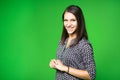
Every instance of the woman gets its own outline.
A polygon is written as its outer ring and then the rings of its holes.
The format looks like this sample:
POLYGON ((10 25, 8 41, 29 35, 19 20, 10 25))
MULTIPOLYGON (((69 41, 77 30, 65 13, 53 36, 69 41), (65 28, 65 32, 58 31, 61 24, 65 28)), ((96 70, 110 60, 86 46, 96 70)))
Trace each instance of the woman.
POLYGON ((71 5, 66 8, 62 16, 63 22, 63 30, 62 34, 57 53, 57 59, 52 59, 50 62, 50 67, 56 69, 56 80, 91 80, 95 79, 96 72, 95 69, 95 62, 94 60, 92 47, 89 41, 88 42, 88 37, 85 26, 84 17, 82 11, 79 7, 75 5, 71 5))

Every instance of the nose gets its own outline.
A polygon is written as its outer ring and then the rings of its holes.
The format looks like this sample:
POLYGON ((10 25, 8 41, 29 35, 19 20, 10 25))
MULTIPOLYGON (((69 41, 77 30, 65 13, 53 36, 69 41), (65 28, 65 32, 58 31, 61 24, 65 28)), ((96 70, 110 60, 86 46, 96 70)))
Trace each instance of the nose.
POLYGON ((71 26, 71 22, 69 20, 67 23, 67 27, 70 27, 71 26))

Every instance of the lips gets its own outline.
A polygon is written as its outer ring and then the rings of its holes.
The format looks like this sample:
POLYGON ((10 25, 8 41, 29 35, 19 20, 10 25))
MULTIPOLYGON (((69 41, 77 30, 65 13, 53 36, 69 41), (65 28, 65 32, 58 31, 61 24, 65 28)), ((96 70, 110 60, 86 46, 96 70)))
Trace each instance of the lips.
POLYGON ((66 29, 70 31, 73 30, 74 28, 75 27, 70 27, 66 29))
POLYGON ((73 32, 73 28, 67 28, 68 33, 72 33, 73 32))
POLYGON ((70 32, 74 30, 72 29, 66 29, 70 32))
POLYGON ((74 26, 65 26, 66 30, 67 30, 68 34, 70 34, 74 33, 76 27, 74 26))

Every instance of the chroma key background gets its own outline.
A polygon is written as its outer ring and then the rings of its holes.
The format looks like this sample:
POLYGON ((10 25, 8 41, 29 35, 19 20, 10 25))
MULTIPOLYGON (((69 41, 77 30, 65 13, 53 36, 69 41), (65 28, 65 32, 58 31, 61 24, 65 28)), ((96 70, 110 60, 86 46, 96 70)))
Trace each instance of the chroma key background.
POLYGON ((89 39, 93 46, 94 51, 94 55, 96 63, 96 67, 97 71, 96 80, 120 80, 120 1, 118 0, 84 0, 30 0, 0 0, 0 80, 54 80, 55 78, 55 71, 54 69, 50 69, 49 64, 49 62, 51 59, 56 57, 56 53, 59 40, 60 40, 62 29, 62 19, 61 17, 64 10, 68 5, 74 4, 80 6, 82 9, 85 17, 86 25, 89 37, 89 39))

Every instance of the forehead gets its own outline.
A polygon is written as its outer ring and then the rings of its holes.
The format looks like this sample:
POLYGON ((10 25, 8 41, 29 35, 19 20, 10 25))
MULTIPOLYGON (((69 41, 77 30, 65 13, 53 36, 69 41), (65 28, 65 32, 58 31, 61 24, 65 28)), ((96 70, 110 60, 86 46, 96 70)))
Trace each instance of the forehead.
POLYGON ((64 17, 66 19, 72 19, 70 18, 75 19, 76 19, 75 15, 73 15, 73 14, 69 12, 65 12, 64 17))

